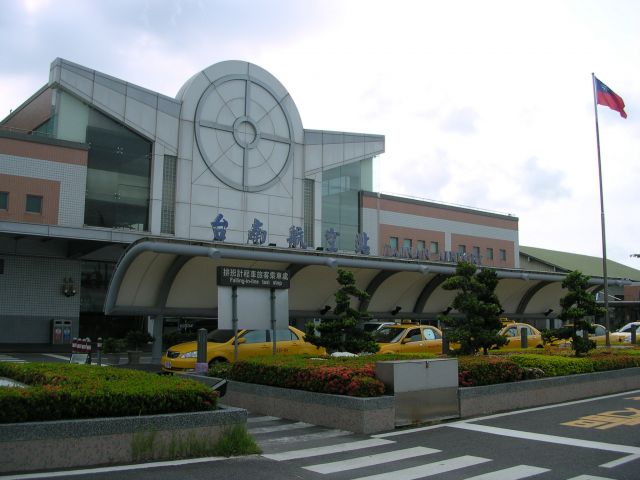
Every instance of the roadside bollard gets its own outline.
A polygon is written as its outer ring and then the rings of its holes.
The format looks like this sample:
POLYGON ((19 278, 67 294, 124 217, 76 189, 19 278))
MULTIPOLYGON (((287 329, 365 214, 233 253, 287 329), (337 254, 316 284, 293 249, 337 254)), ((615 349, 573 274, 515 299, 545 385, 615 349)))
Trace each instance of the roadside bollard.
POLYGON ((442 337, 442 354, 447 355, 450 353, 449 350, 449 342, 445 332, 443 332, 442 337))
POLYGON ((207 375, 206 374, 208 370, 207 355, 207 330, 203 328, 199 328, 197 334, 197 355, 195 369, 195 373, 203 375, 207 375))
POLYGON ((91 359, 92 347, 91 340, 88 336, 85 339, 85 353, 87 354, 87 358, 86 363, 90 365, 91 363, 91 359))
POLYGON ((96 346, 97 348, 97 365, 100 366, 101 366, 102 358, 101 359, 102 347, 102 338, 100 337, 98 337, 96 346))
POLYGON ((630 343, 633 345, 635 345, 637 341, 637 332, 636 328, 632 328, 630 334, 631 332, 630 343))
POLYGON ((521 348, 524 349, 528 348, 528 332, 527 328, 523 328, 520 330, 521 344, 521 348))

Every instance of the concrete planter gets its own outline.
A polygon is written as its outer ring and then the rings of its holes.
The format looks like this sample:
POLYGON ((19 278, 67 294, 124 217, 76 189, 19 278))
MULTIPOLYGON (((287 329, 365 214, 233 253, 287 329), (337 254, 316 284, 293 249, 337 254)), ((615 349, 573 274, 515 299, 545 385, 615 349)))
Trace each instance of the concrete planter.
MULTIPOLYGON (((397 425, 398 399, 393 395, 370 398, 359 398, 324 394, 230 381, 227 390, 227 395, 220 401, 225 404, 245 408, 256 413, 302 421, 332 428, 338 428, 359 433, 370 433, 393 430, 397 425)), ((588 398, 640 389, 640 367, 626 369, 500 384, 478 387, 458 388, 459 414, 447 416, 465 418, 588 398)))
POLYGON ((225 407, 215 411, 131 417, 126 417, 0 424, 0 472, 4 473, 128 463, 143 461, 173 459, 181 457, 208 455, 212 447, 218 440, 225 429, 237 424, 246 425, 247 412, 241 409, 225 407))
POLYGON ((628 368, 626 369, 549 378, 477 387, 467 387, 459 389, 460 410, 460 417, 464 418, 520 409, 529 408, 623 392, 640 389, 640 368, 628 368))
POLYGON ((229 381, 226 394, 220 401, 225 404, 247 409, 253 413, 275 416, 302 421, 317 425, 365 434, 392 430, 395 426, 395 417, 394 396, 364 398, 318 393, 231 381, 229 381))

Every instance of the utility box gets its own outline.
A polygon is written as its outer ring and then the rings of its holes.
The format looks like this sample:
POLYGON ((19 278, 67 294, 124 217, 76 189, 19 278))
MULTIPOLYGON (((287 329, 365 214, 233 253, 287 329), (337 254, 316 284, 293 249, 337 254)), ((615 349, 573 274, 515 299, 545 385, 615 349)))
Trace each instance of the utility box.
POLYGON ((401 426, 459 417, 458 382, 458 359, 444 359, 382 361, 376 363, 376 376, 384 383, 387 390, 393 392, 395 407, 395 426, 401 426))
POLYGON ((52 319, 52 344, 56 345, 61 344, 70 344, 72 340, 72 320, 56 319, 52 319))

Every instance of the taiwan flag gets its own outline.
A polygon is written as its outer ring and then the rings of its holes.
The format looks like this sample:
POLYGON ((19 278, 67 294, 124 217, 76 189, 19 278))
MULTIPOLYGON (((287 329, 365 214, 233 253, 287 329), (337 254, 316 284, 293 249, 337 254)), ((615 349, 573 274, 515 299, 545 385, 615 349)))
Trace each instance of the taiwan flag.
POLYGON ((623 99, 598 79, 594 76, 597 99, 597 104, 606 106, 620 113, 623 118, 627 118, 627 114, 624 110, 625 106, 623 99))

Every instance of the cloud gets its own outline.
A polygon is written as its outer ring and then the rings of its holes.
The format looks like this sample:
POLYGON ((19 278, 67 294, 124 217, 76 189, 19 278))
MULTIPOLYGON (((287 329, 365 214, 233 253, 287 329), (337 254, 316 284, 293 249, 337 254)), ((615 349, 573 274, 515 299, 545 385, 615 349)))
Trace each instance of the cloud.
POLYGON ((440 126, 443 131, 450 133, 456 133, 464 135, 472 134, 477 132, 476 122, 478 115, 476 111, 469 107, 462 107, 454 110, 448 113, 448 114, 441 122, 440 126))
POLYGON ((552 169, 544 168, 540 163, 539 159, 532 157, 527 160, 521 171, 520 178, 518 182, 521 189, 529 198, 530 202, 556 201, 563 198, 569 198, 571 194, 570 190, 564 185, 566 178, 566 173, 558 169, 552 169))

